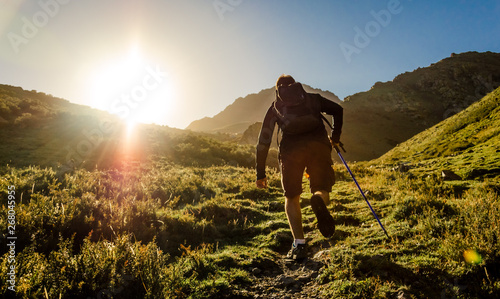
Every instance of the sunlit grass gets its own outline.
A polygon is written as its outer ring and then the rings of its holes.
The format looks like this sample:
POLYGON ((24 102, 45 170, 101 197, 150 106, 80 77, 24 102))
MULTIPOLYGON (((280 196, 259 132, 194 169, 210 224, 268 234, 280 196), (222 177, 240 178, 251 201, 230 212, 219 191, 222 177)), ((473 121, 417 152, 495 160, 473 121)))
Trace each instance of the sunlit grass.
MULTIPOLYGON (((16 184, 18 192, 16 214, 19 250, 17 257, 19 296, 27 298, 44 296, 46 290, 49 297, 97 296, 102 291, 121 298, 152 297, 156 296, 209 298, 217 295, 234 296, 245 294, 259 280, 253 270, 276 271, 292 240, 284 211, 279 172, 269 170, 270 190, 257 190, 254 184, 255 174, 253 169, 232 166, 190 167, 157 161, 120 170, 80 170, 63 175, 49 168, 2 168, 1 191, 9 184, 16 184)), ((402 294, 409 298, 434 297, 459 295, 463 297, 488 297, 500 291, 499 257, 500 205, 497 180, 453 182, 444 182, 433 176, 410 175, 391 170, 387 167, 370 167, 363 163, 351 163, 351 167, 367 197, 390 235, 387 239, 352 180, 340 164, 336 164, 337 182, 331 194, 332 203, 329 207, 337 223, 337 232, 330 241, 321 236, 316 228, 316 220, 308 202, 307 185, 303 197, 303 222, 311 253, 326 251, 320 258, 324 265, 314 282, 321 296, 350 298, 396 297, 402 294)), ((6 276, 8 263, 3 257, 0 274, 6 276)), ((0 225, 6 226, 6 217, 1 217, 0 225)))

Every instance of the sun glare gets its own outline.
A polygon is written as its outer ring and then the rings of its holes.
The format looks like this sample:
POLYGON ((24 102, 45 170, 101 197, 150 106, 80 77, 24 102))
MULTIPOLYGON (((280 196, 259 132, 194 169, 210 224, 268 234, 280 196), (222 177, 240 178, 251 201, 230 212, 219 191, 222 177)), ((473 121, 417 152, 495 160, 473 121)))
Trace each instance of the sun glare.
POLYGON ((104 63, 92 75, 91 91, 94 104, 99 107, 108 106, 106 110, 109 110, 110 103, 115 96, 125 90, 128 85, 132 83, 135 75, 140 69, 142 63, 142 59, 136 47, 133 47, 125 57, 118 57, 104 63))
POLYGON ((173 110, 173 100, 171 87, 167 78, 166 70, 163 70, 159 65, 145 58, 137 46, 133 46, 125 55, 118 56, 107 60, 94 70, 91 75, 90 92, 93 107, 107 111, 118 116, 126 123, 127 131, 132 131, 136 123, 156 123, 160 124, 165 121, 166 117, 173 110))

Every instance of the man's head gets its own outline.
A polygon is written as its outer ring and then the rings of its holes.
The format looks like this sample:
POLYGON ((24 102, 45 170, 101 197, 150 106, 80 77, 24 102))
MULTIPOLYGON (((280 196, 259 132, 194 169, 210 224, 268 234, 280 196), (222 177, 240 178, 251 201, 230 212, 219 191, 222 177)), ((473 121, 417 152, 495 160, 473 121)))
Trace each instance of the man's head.
POLYGON ((287 86, 291 84, 295 83, 295 81, 293 77, 292 76, 283 74, 278 79, 276 83, 276 90, 278 90, 278 87, 282 85, 287 86))

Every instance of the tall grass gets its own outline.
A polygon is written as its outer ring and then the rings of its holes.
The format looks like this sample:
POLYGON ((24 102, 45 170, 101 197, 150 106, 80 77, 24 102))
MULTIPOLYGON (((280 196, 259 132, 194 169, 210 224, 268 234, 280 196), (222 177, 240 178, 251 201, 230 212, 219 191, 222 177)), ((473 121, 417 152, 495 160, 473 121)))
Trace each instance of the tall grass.
MULTIPOLYGON (((274 170, 268 171, 270 188, 266 191, 254 187, 255 174, 252 169, 230 166, 197 167, 176 165, 159 160, 118 170, 80 170, 63 174, 46 167, 3 168, 0 188, 5 198, 8 185, 16 185, 16 240, 17 295, 22 298, 201 298, 248 296, 258 280, 251 269, 277 264, 290 245, 291 236, 284 213, 279 174, 274 170)), ((329 244, 316 230, 316 221, 306 199, 303 203, 304 226, 312 251, 325 250, 330 253, 319 258, 323 266, 314 282, 321 296, 344 298, 415 298, 430 297, 494 298, 500 291, 500 249, 499 240, 500 216, 499 186, 496 180, 450 183, 441 181, 434 176, 414 176, 353 162, 351 168, 391 236, 390 240, 386 239, 356 187, 341 165, 336 165, 337 182, 331 195, 333 203, 331 207, 337 222, 337 233, 329 244), (467 258, 466 252, 475 252, 476 259, 467 258)), ((6 278, 8 270, 7 248, 1 247, 0 276, 6 278)), ((6 227, 6 205, 3 201, 0 226, 6 227)), ((0 293, 6 295, 10 293, 3 284, 0 293)))
MULTIPOLYGON (((209 255, 221 255, 213 249, 216 244, 222 248, 254 236, 262 231, 252 227, 267 218, 259 202, 259 194, 253 186, 254 173, 248 169, 228 166, 205 168, 185 167, 153 163, 148 166, 125 170, 92 171, 80 170, 61 176, 49 168, 31 167, 18 169, 9 167, 4 169, 0 188, 6 197, 7 186, 16 185, 16 241, 18 277, 17 289, 19 297, 38 298, 47 295, 51 298, 85 298, 89 295, 104 295, 117 298, 156 298, 162 294, 168 297, 210 297, 215 292, 226 289, 235 281, 246 283, 249 275, 238 268, 238 262, 229 267, 224 262, 219 266, 214 265, 209 255), (247 195, 258 195, 252 199, 247 195)), ((2 247, 1 277, 6 277, 8 270, 6 248, 2 247)), ((0 220, 2 227, 7 227, 6 207, 0 220)), ((276 174, 270 171, 272 185, 276 186, 279 181, 276 174)), ((2 285, 1 293, 8 294, 6 285, 2 285)))

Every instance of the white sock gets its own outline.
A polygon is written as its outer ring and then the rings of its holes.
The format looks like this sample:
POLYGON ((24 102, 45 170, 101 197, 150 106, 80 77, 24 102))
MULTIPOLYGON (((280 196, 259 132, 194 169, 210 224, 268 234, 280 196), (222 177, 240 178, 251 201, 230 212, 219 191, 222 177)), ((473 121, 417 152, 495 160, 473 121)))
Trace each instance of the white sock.
POLYGON ((294 243, 292 244, 296 247, 298 246, 296 245, 302 244, 306 244, 306 240, 304 239, 294 239, 294 243))

